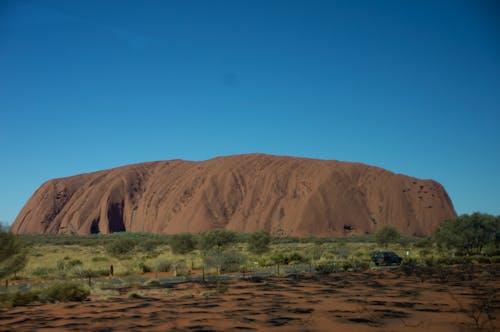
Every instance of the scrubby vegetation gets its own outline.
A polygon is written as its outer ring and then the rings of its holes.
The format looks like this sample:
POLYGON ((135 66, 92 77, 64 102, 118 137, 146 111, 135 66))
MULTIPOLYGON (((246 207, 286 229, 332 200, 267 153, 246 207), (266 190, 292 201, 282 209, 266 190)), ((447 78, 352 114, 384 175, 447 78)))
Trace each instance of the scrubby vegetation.
POLYGON ((7 232, 0 229, 0 279, 8 277, 13 274, 23 269, 27 262, 27 253, 23 243, 19 237, 7 232))
POLYGON ((248 240, 248 250, 250 253, 257 254, 262 254, 269 251, 269 246, 271 242, 271 236, 269 233, 262 231, 254 233, 253 233, 249 235, 248 240))
POLYGON ((401 236, 399 232, 395 226, 393 225, 386 225, 381 228, 375 233, 375 239, 377 243, 385 248, 390 244, 396 243, 400 240, 401 236))
POLYGON ((197 243, 194 235, 190 233, 185 232, 181 233, 175 234, 170 237, 168 242, 171 249, 174 254, 187 254, 191 252, 195 249, 197 243))
POLYGON ((22 290, 13 292, 4 293, 0 293, 0 302, 1 306, 22 306, 36 302, 41 303, 70 302, 77 302, 85 300, 90 294, 90 290, 81 284, 74 282, 57 282, 43 288, 25 291, 22 290))
POLYGON ((416 276, 421 280, 434 279, 444 283, 450 280, 452 266, 459 266, 462 272, 454 274, 466 279, 477 264, 500 264, 499 245, 500 217, 477 213, 447 221, 438 229, 433 237, 421 238, 401 236, 394 227, 384 226, 374 235, 333 238, 310 238, 274 237, 264 232, 241 234, 222 229, 212 230, 203 234, 180 233, 175 235, 157 235, 141 233, 117 233, 106 235, 99 234, 86 236, 54 235, 30 235, 16 236, 4 231, 0 232, 0 278, 11 280, 0 289, 0 300, 10 306, 33 302, 79 300, 88 296, 85 285, 94 285, 105 277, 125 279, 151 272, 157 283, 160 277, 192 278, 198 276, 216 276, 229 273, 263 275, 282 275, 302 273, 332 274, 347 271, 363 271, 372 267, 371 253, 376 250, 392 250, 405 259, 398 269, 402 275, 416 276), (16 291, 16 285, 22 285, 22 280, 41 285, 29 290, 16 291), (57 286, 46 285, 55 281, 57 286))
POLYGON ((460 255, 480 255, 484 253, 491 254, 500 254, 499 250, 500 242, 500 216, 495 216, 479 213, 475 213, 471 215, 466 214, 461 216, 454 220, 447 220, 437 231, 434 238, 437 244, 440 248, 451 250, 460 255))

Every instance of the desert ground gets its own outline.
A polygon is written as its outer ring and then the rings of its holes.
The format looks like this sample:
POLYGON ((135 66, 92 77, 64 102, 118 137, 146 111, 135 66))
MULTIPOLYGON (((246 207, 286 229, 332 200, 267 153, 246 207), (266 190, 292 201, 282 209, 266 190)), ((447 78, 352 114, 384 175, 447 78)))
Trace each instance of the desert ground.
POLYGON ((490 265, 471 271, 456 270, 446 275, 436 275, 427 277, 403 274, 399 269, 381 269, 362 272, 346 272, 327 275, 310 274, 263 278, 257 277, 212 279, 206 282, 188 281, 173 284, 161 282, 131 285, 99 294, 92 294, 88 301, 81 302, 48 304, 17 307, 0 311, 0 331, 267 331, 477 331, 499 331, 500 321, 495 317, 499 308, 498 291, 500 287, 498 280, 500 265, 490 265))

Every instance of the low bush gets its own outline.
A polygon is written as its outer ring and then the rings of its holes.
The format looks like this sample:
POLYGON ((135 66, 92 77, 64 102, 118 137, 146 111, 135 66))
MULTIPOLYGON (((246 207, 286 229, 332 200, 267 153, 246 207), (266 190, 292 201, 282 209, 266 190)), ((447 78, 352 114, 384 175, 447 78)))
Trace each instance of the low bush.
POLYGON ((229 251, 231 252, 224 253, 223 256, 223 262, 221 268, 221 272, 239 272, 242 268, 246 261, 246 257, 236 251, 229 251))
POLYGON ((91 277, 93 278, 101 276, 108 276, 110 272, 108 269, 99 269, 95 270, 91 269, 76 269, 72 272, 73 277, 80 278, 87 278, 91 277))
POLYGON ((223 272, 236 272, 240 271, 242 266, 246 263, 246 257, 237 251, 228 251, 224 252, 216 251, 209 251, 203 258, 204 263, 207 267, 211 267, 216 268, 218 273, 223 272))
POLYGON ((186 254, 194 250, 196 245, 196 240, 194 235, 190 233, 185 232, 181 233, 174 234, 169 238, 168 243, 173 253, 178 254, 186 254))
POLYGON ((143 252, 150 253, 154 251, 159 246, 163 244, 163 241, 159 238, 151 238, 140 242, 139 243, 137 247, 137 248, 143 252))
POLYGON ((332 273, 340 271, 339 270, 339 268, 337 264, 333 262, 327 262, 329 263, 324 262, 326 263, 319 263, 315 268, 316 271, 321 274, 328 274, 332 273))
POLYGON ((32 271, 32 275, 38 277, 42 277, 42 278, 46 277, 51 276, 57 273, 57 269, 50 267, 41 266, 36 268, 32 271))
POLYGON ((352 270, 355 272, 361 272, 366 270, 369 269, 370 266, 368 262, 363 260, 362 260, 357 259, 352 262, 352 270))
POLYGON ((135 292, 131 292, 133 293, 129 293, 128 298, 131 299, 143 299, 143 296, 135 292))
POLYGON ((139 269, 142 273, 152 272, 153 269, 148 265, 144 262, 139 262, 137 265, 139 269))
POLYGON ((4 293, 0 294, 0 305, 6 307, 25 306, 35 302, 49 302, 53 303, 58 302, 81 301, 85 300, 90 294, 90 290, 79 284, 72 282, 61 282, 50 285, 51 286, 37 290, 18 291, 9 293, 4 293))
POLYGON ((352 269, 353 267, 353 265, 351 261, 345 260, 340 262, 340 267, 341 267, 343 271, 348 271, 352 269))
POLYGON ((90 294, 90 290, 81 285, 77 283, 71 282, 59 282, 41 290, 39 298, 42 302, 52 302, 50 303, 58 302, 81 301, 85 300, 90 294))
POLYGON ((30 304, 39 300, 40 292, 38 291, 18 291, 13 294, 11 298, 11 302, 12 306, 24 306, 30 304))
POLYGON ((110 260, 107 257, 97 256, 91 259, 92 262, 107 262, 110 260))
POLYGON ((80 266, 83 264, 81 260, 77 259, 71 259, 68 257, 66 257, 62 260, 57 261, 56 265, 58 270, 61 272, 63 272, 71 269, 76 266, 80 266))
POLYGON ((105 244, 105 248, 106 252, 112 256, 122 256, 127 254, 134 250, 138 243, 137 239, 123 237, 121 238, 117 238, 112 241, 106 245, 105 244))
POLYGON ((262 254, 268 251, 269 251, 269 245, 271 241, 271 235, 264 231, 259 232, 253 233, 248 236, 248 251, 254 254, 262 254))
POLYGON ((490 257, 491 264, 492 263, 500 263, 500 256, 492 256, 494 257, 490 257))
POLYGON ((295 264, 302 263, 307 261, 307 259, 298 253, 296 252, 291 253, 287 254, 288 253, 277 252, 279 253, 275 253, 270 257, 274 264, 283 264, 281 265, 295 264))
POLYGON ((491 262, 491 261, 490 257, 485 256, 481 256, 477 255, 479 256, 471 256, 470 259, 474 262, 481 264, 490 264, 491 262))
POLYGON ((70 268, 75 266, 79 266, 83 264, 81 260, 77 259, 72 259, 67 262, 67 266, 70 268))

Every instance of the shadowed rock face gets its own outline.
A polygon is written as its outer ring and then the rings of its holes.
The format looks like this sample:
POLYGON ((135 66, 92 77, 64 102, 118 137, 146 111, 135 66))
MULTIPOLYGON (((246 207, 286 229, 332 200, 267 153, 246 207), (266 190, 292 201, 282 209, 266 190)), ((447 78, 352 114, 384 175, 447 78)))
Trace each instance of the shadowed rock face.
POLYGON ((13 233, 74 233, 78 234, 107 233, 122 231, 164 233, 190 232, 197 233, 221 227, 240 232, 252 232, 263 230, 276 234, 299 236, 333 236, 372 233, 385 224, 395 224, 402 233, 414 235, 430 235, 445 219, 457 217, 453 206, 444 188, 435 181, 418 179, 390 172, 380 168, 355 163, 253 154, 214 158, 201 162, 175 160, 144 163, 48 181, 37 190, 21 211, 11 228, 13 233))

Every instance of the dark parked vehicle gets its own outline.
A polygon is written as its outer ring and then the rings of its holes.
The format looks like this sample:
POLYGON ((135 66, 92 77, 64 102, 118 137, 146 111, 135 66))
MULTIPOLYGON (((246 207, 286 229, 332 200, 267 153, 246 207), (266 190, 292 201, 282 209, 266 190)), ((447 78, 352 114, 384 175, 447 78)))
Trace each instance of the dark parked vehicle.
POLYGON ((393 252, 387 251, 377 251, 372 254, 371 258, 374 263, 378 266, 381 265, 399 265, 401 262, 402 260, 403 259, 393 252))

